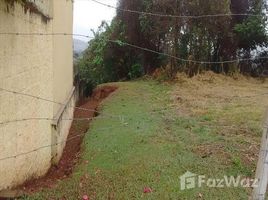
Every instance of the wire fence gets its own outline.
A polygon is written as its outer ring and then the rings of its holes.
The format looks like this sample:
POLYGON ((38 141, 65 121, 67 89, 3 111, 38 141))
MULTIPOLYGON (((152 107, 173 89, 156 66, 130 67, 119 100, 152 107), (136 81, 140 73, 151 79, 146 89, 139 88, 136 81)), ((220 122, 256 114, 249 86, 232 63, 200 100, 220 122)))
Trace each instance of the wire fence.
MULTIPOLYGON (((165 56, 184 62, 188 62, 200 64, 216 64, 233 63, 237 63, 243 61, 250 61, 257 60, 268 59, 268 57, 258 57, 242 59, 238 59, 221 61, 215 62, 185 59, 178 57, 165 53, 160 52, 125 42, 118 40, 113 40, 107 39, 108 42, 114 43, 122 46, 123 45, 149 52, 165 56)), ((164 17, 186 19, 198 19, 214 17, 246 16, 252 16, 263 17, 263 15, 245 14, 233 14, 229 13, 225 14, 198 15, 194 16, 189 16, 169 15, 158 13, 145 12, 133 10, 123 9, 118 8, 109 4, 106 4, 96 0, 88 0, 96 3, 119 11, 158 17, 164 17)), ((105 130, 109 130, 112 128, 120 128, 127 127, 125 120, 129 116, 109 114, 101 112, 96 109, 92 109, 84 108, 76 106, 70 106, 73 108, 79 110, 100 114, 102 115, 96 118, 114 118, 120 122, 118 126, 112 126, 104 128, 98 129, 93 130, 98 132, 105 130)), ((61 141, 54 144, 50 144, 39 147, 29 151, 1 158, 0 157, 0 161, 3 161, 16 158, 40 151, 44 149, 64 144, 79 138, 84 137, 86 133, 83 133, 66 139, 61 141)), ((71 36, 82 37, 90 39, 94 39, 94 37, 86 35, 81 34, 63 33, 19 33, 21 32, 11 33, 9 32, 5 33, 1 32, 0 35, 25 36, 71 36)), ((0 88, 0 91, 11 93, 15 95, 20 95, 36 99, 42 101, 65 106, 65 103, 55 101, 37 96, 16 91, 4 88, 0 88)), ((53 118, 41 118, 30 118, 10 120, 6 121, 0 122, 0 125, 4 125, 12 123, 22 122, 35 120, 40 121, 53 121, 57 119, 53 118)), ((268 95, 268 92, 253 95, 241 96, 234 96, 229 98, 229 100, 234 99, 248 98, 252 98, 260 96, 264 96, 268 95)), ((60 120, 67 121, 90 121, 96 117, 86 117, 84 118, 66 118, 60 120)), ((203 124, 203 126, 208 127, 224 127, 225 129, 236 130, 237 128, 233 126, 221 125, 211 125, 203 124)), ((165 111, 170 112, 166 108, 150 112, 151 113, 156 113, 165 111)), ((268 124, 265 124, 264 128, 268 128, 268 124)), ((249 130, 246 128, 241 128, 244 130, 249 130)), ((267 154, 267 150, 260 150, 266 152, 267 154)), ((7 78, 7 76, 3 78, 7 78)))
MULTIPOLYGON (((87 134, 85 133, 83 133, 69 138, 60 142, 54 144, 46 145, 33 149, 33 150, 18 154, 2 158, 0 158, 0 161, 4 161, 7 160, 12 159, 23 156, 39 151, 43 149, 52 147, 64 144, 68 142, 78 138, 83 137, 87 134)), ((122 124, 118 126, 112 126, 104 128, 98 129, 94 129, 95 132, 103 131, 104 130, 111 130, 111 128, 122 128, 127 127, 126 125, 122 124)), ((236 129, 232 126, 224 126, 226 125, 218 126, 209 126, 207 125, 206 127, 222 128, 223 126, 226 130, 227 129, 231 130, 236 129)), ((263 150, 266 151, 268 150, 263 150)), ((242 130, 241 128, 240 130, 242 130)), ((246 130, 245 128, 244 130, 246 130)))
MULTIPOLYGON (((54 144, 45 145, 34 149, 30 151, 29 151, 14 155, 2 158, 0 158, 0 161, 4 161, 7 160, 12 159, 23 156, 36 152, 40 151, 44 149, 53 147, 64 144, 71 141, 75 139, 77 139, 81 137, 84 137, 86 133, 82 133, 84 134, 79 134, 75 136, 68 138, 65 140, 60 141, 62 142, 58 142, 54 144)), ((95 131, 109 130, 114 127, 125 127, 122 125, 118 126, 111 126, 106 128, 96 129, 95 131)), ((52 120, 54 119, 44 118, 41 120, 52 120)), ((84 118, 86 119, 81 119, 84 120, 90 120, 93 118, 84 118)))
MULTIPOLYGON (((16 95, 26 96, 27 97, 39 100, 46 102, 55 104, 63 106, 65 106, 65 103, 63 103, 55 101, 41 97, 25 93, 11 90, 10 89, 2 88, 0 86, 0 92, 2 91, 16 95)), ((122 120, 129 117, 128 116, 122 115, 117 115, 109 114, 101 112, 96 109, 90 109, 77 106, 69 106, 69 108, 77 109, 78 110, 83 111, 87 111, 92 112, 96 114, 101 114, 103 118, 115 118, 121 120, 122 120)), ((152 114, 157 112, 168 111, 167 108, 162 109, 164 110, 159 110, 151 111, 150 113, 152 114)), ((18 120, 13 120, 15 121, 9 121, 6 123, 18 122, 18 120)), ((53 119, 49 119, 45 118, 44 120, 55 120, 53 119)), ((4 122, 0 122, 0 124, 4 124, 4 122)), ((144 113, 140 113, 141 116, 144 113)), ((89 120, 87 117, 85 120, 89 120)), ((24 121, 28 119, 23 119, 24 121)), ((42 117, 40 120, 43 119, 42 117)), ((68 120, 70 119, 65 119, 68 120)), ((98 117, 100 117, 99 115, 98 117)))
MULTIPOLYGON (((229 63, 250 60, 254 60, 257 58, 243 59, 233 60, 218 62, 197 61, 193 60, 188 60, 180 58, 164 53, 159 52, 149 49, 117 40, 106 40, 120 45, 126 45, 131 47, 158 54, 167 56, 181 61, 188 62, 200 63, 209 64, 229 63)), ((16 32, 18 33, 0 33, 0 35, 4 35, 27 36, 53 36, 51 35, 60 36, 74 36, 83 37, 91 39, 95 38, 90 36, 81 34, 59 33, 22 33, 16 32)), ((0 91, 11 93, 17 95, 22 95, 28 97, 35 98, 35 99, 60 105, 65 105, 64 103, 58 102, 37 96, 7 89, 5 88, 0 88, 0 91)), ((49 145, 44 146, 33 150, 29 152, 24 153, 0 159, 0 161, 8 159, 15 158, 19 156, 26 155, 39 150, 61 144, 71 140, 75 138, 71 138, 61 142, 57 144, 49 145)), ((52 121, 56 119, 50 118, 27 118, 25 119, 19 119, 0 122, 0 126, 1 125, 18 122, 23 121, 40 120, 52 121)), ((104 116, 98 116, 98 118, 117 118, 122 122, 128 116, 117 115, 113 115, 104 113, 100 113, 104 116)), ((249 96, 234 96, 228 99, 230 100, 232 99, 245 98, 251 98, 259 96, 263 96, 268 95, 268 91, 267 93, 263 93, 249 96)), ((73 118, 63 119, 61 120, 76 121, 89 121, 93 119, 93 117, 88 118, 73 118)), ((99 110, 94 109, 90 109, 74 106, 73 108, 84 111, 88 111, 100 114, 99 110)), ((166 111, 170 112, 166 109, 150 112, 152 113, 166 111)), ((260 57, 259 59, 267 59, 268 57, 260 57)), ((230 126, 225 126, 225 128, 228 127, 231 129, 234 129, 230 126)), ((76 138, 80 136, 76 136, 76 138)))
MULTIPOLYGON (((101 114, 102 115, 97 117, 100 118, 114 118, 123 121, 124 119, 128 119, 128 116, 124 115, 117 115, 105 113, 101 112, 96 109, 90 109, 77 106, 69 106, 69 108, 77 109, 78 110, 92 112, 97 114, 101 114)), ((15 91, 0 87, 0 92, 2 91, 16 95, 26 96, 27 97, 39 100, 46 102, 63 106, 67 105, 66 104, 41 97, 21 92, 15 91)), ((39 120, 47 120, 51 121, 56 120, 53 118, 28 118, 24 119, 19 119, 11 120, 3 122, 0 122, 0 125, 22 121, 39 120)), ((245 99, 258 97, 263 96, 268 96, 268 91, 267 93, 263 93, 251 95, 241 96, 235 96, 229 97, 229 102, 230 100, 239 99, 245 99)), ((93 119, 95 117, 92 117, 88 118, 73 118, 61 119, 66 121, 77 120, 84 120, 88 121, 93 119)), ((152 114, 155 113, 168 112, 172 110, 172 107, 171 109, 167 108, 162 108, 164 109, 155 110, 148 113, 152 114)), ((143 113, 138 114, 143 116, 143 113)))
MULTIPOLYGON (((33 121, 33 120, 40 121, 53 121, 58 119, 52 118, 41 118, 35 117, 37 118, 29 118, 19 119, 11 120, 0 122, 0 125, 2 125, 14 123, 18 122, 33 121)), ((95 118, 97 117, 86 117, 88 118, 84 117, 86 118, 64 118, 60 120, 65 121, 90 121, 95 118)), ((98 116, 97 118, 107 119, 107 117, 101 116, 103 117, 98 116)))
MULTIPOLYGON (((244 61, 248 61, 259 60, 268 59, 268 56, 259 57, 245 58, 235 59, 231 60, 217 61, 208 61, 194 60, 181 58, 170 54, 157 51, 156 51, 152 49, 146 48, 136 45, 125 42, 120 40, 116 40, 106 39, 106 41, 117 44, 121 46, 123 45, 127 46, 141 50, 160 55, 175 59, 175 60, 188 63, 205 64, 219 64, 238 63, 244 61)), ((32 33, 12 32, 0 32, 0 35, 4 35, 23 36, 71 36, 82 37, 90 39, 94 39, 94 37, 87 35, 80 34, 66 33, 32 33)))
MULTIPOLYGON (((147 12, 134 10, 126 9, 119 8, 110 4, 104 3, 100 1, 96 0, 83 0, 86 1, 91 1, 95 3, 109 8, 114 9, 118 11, 126 12, 134 14, 147 15, 147 16, 160 17, 174 18, 187 19, 200 19, 204 18, 221 17, 240 16, 249 16, 262 17, 265 15, 243 13, 231 13, 215 14, 197 15, 176 15, 166 14, 147 12)), ((80 1, 82 0, 78 0, 80 1)))
MULTIPOLYGON (((64 144, 71 141, 85 136, 88 133, 82 133, 84 134, 79 134, 61 141, 54 144, 45 145, 34 149, 30 151, 29 151, 14 155, 1 158, 0 157, 0 162, 3 161, 7 160, 12 159, 30 154, 36 152, 40 151, 44 149, 53 147, 64 144)), ((128 125, 124 123, 120 123, 119 125, 115 126, 110 126, 105 128, 95 129, 93 130, 96 132, 111 130, 111 128, 120 128, 120 129, 129 127, 128 126, 128 125)), ((221 125, 214 126, 216 125, 209 125, 203 124, 202 126, 206 127, 215 128, 223 128, 224 126, 224 129, 232 130, 237 129, 233 126, 221 125)), ((90 120, 93 118, 83 118, 85 119, 80 119, 83 120, 90 120)), ((242 128, 239 130, 247 130, 247 128, 242 128)), ((52 120, 54 119, 43 118, 46 120, 52 120)), ((183 130, 191 133, 193 133, 192 132, 188 130, 183 130)), ((80 120, 79 118, 78 120, 80 120)), ((142 122, 144 122, 143 120, 142 122)), ((266 127, 265 125, 264 127, 266 127)))

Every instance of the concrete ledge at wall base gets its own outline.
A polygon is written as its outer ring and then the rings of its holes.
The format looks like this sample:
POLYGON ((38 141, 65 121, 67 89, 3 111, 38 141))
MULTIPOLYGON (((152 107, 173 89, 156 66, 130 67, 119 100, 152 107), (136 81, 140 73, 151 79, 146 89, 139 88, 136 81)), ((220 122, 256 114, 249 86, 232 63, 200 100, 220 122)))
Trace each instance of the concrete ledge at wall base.
POLYGON ((51 164, 53 165, 58 164, 58 163, 61 158, 66 142, 62 142, 67 140, 72 123, 72 120, 62 120, 65 119, 72 119, 74 115, 75 108, 76 102, 76 91, 75 87, 73 87, 65 103, 61 107, 54 118, 54 120, 52 124, 51 123, 52 128, 52 132, 51 130, 52 136, 52 145, 54 144, 56 145, 52 146, 51 153, 51 164))
POLYGON ((67 98, 67 99, 61 106, 59 110, 55 116, 54 115, 54 119, 52 123, 53 126, 57 126, 59 123, 61 119, 63 114, 71 100, 75 94, 75 92, 76 88, 74 87, 73 87, 67 98))

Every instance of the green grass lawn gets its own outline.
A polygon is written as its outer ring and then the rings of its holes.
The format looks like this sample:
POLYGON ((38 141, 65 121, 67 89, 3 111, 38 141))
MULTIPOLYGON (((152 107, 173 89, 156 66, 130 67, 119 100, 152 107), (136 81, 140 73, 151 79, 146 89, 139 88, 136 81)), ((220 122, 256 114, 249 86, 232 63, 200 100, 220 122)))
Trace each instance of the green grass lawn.
POLYGON ((72 176, 64 180, 60 180, 54 189, 45 189, 33 195, 21 199, 81 199, 86 193, 91 199, 104 200, 109 199, 113 200, 140 199, 164 200, 169 199, 184 199, 189 200, 196 199, 227 200, 248 199, 251 190, 242 188, 214 188, 204 187, 180 191, 180 181, 179 177, 187 171, 208 177, 221 178, 225 175, 237 175, 254 177, 256 154, 252 155, 253 160, 245 159, 252 144, 256 145, 256 153, 261 134, 260 121, 263 113, 261 109, 249 110, 244 110, 243 103, 239 101, 230 104, 225 102, 220 106, 205 105, 202 112, 185 100, 183 93, 178 93, 177 85, 162 84, 152 81, 136 81, 127 83, 117 83, 119 88, 114 94, 104 101, 101 109, 103 113, 93 121, 84 141, 81 162, 76 168, 72 176), (235 129, 226 129, 221 123, 235 125, 235 129), (182 102, 176 104, 173 95, 180 95, 182 102), (143 193, 145 186, 154 190, 150 193, 143 193), (187 111, 180 113, 180 106, 185 106, 187 111), (238 132, 246 124, 246 132, 238 132))

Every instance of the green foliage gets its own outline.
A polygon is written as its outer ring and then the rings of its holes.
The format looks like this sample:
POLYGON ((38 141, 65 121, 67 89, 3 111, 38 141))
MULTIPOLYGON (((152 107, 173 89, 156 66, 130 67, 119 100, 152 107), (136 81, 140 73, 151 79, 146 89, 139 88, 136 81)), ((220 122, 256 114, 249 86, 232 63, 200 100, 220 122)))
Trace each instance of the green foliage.
POLYGON ((195 0, 184 1, 170 0, 167 2, 162 1, 144 0, 145 1, 135 0, 131 1, 121 0, 118 5, 120 9, 138 10, 146 12, 156 13, 160 13, 168 15, 202 15, 222 13, 244 13, 259 15, 257 16, 227 16, 211 18, 189 19, 178 20, 177 18, 159 17, 142 14, 139 15, 128 12, 118 12, 111 25, 103 23, 95 34, 95 39, 91 41, 88 49, 79 63, 81 76, 82 81, 86 84, 88 92, 98 84, 114 81, 133 79, 141 76, 144 74, 151 74, 156 68, 170 66, 169 71, 170 77, 176 74, 177 70, 184 71, 193 75, 203 70, 212 70, 219 73, 231 73, 239 71, 246 73, 251 73, 251 66, 250 62, 244 63, 206 64, 194 65, 190 62, 180 61, 173 57, 179 57, 187 60, 195 60, 211 62, 219 62, 225 60, 233 60, 241 58, 250 57, 251 51, 258 49, 261 46, 265 47, 267 44, 266 17, 262 16, 265 0, 250 0, 246 2, 242 0, 233 1, 229 0, 218 1, 214 0, 203 1, 195 0), (171 55, 171 57, 159 55, 155 53, 136 48, 134 46, 171 55))
POLYGON ((253 16, 247 19, 242 23, 241 24, 237 24, 234 28, 235 33, 236 33, 239 40, 240 46, 241 48, 248 49, 255 49, 257 45, 258 46, 264 46, 266 43, 267 41, 266 28, 265 18, 264 20, 263 17, 253 16))
POLYGON ((95 38, 89 42, 89 48, 85 52, 82 59, 80 59, 79 64, 80 77, 85 87, 85 93, 89 94, 95 86, 102 83, 113 82, 121 80, 127 80, 137 78, 144 74, 144 70, 142 62, 142 56, 144 52, 142 51, 137 52, 136 49, 126 44, 128 38, 126 34, 126 24, 119 19, 115 18, 110 26, 107 23, 103 22, 96 33, 94 33, 95 38))
POLYGON ((130 79, 134 79, 142 76, 143 75, 143 71, 142 67, 140 63, 135 63, 137 64, 132 65, 128 74, 128 75, 130 79))
MULTIPOLYGON (((114 23, 110 26, 104 21, 96 33, 94 33, 95 38, 89 42, 89 48, 85 52, 82 59, 80 59, 79 64, 79 68, 80 78, 85 86, 85 90, 86 94, 90 94, 90 93, 94 87, 102 83, 110 82, 118 80, 118 75, 116 72, 116 64, 121 61, 113 60, 113 55, 107 55, 111 44, 109 40, 114 30, 119 24, 114 23)), ((119 38, 115 45, 122 46, 123 44, 119 38)))

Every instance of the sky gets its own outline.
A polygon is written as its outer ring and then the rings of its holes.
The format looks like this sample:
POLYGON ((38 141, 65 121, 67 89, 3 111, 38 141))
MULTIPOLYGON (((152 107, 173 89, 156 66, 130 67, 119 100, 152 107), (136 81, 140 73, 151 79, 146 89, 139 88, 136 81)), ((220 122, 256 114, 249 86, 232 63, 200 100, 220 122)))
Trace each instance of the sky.
MULTIPOLYGON (((111 8, 106 7, 102 5, 100 5, 90 0, 75 0, 74 3, 74 31, 73 29, 74 34, 92 35, 91 31, 89 30, 93 29, 96 30, 100 26, 102 21, 105 20, 109 22, 112 20, 116 13, 116 10, 111 8)), ((115 6, 116 6, 117 2, 117 0, 98 0, 101 2, 115 6)), ((88 40, 87 38, 79 37, 74 37, 85 41, 89 41, 88 40)))

